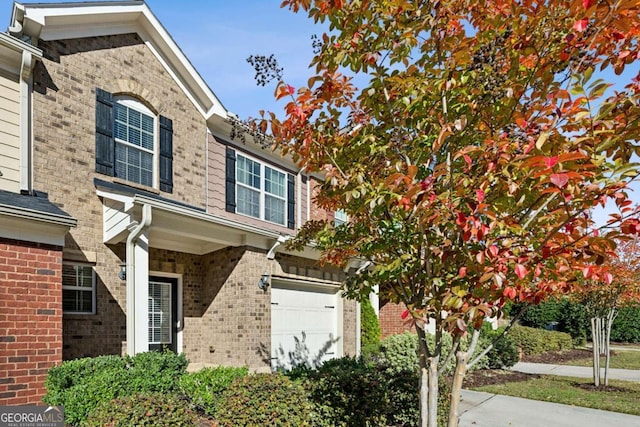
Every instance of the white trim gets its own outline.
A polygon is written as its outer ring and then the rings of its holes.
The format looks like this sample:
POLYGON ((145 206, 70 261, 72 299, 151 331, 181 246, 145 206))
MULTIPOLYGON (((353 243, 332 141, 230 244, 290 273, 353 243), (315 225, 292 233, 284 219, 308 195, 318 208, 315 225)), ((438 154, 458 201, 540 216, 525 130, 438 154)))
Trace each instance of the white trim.
POLYGON ((63 247, 65 243, 65 236, 70 227, 61 226, 17 217, 4 217, 0 214, 0 237, 21 241, 30 242, 34 242, 63 247))
POLYGON ((4 205, 0 204, 0 216, 3 215, 14 217, 26 220, 31 220, 67 227, 75 227, 77 224, 77 219, 69 217, 48 213, 10 205, 4 205))
MULTIPOLYGON (((160 180, 159 175, 160 160, 159 149, 159 121, 157 115, 137 99, 127 96, 114 96, 113 121, 114 133, 113 135, 114 143, 123 145, 142 152, 152 155, 152 176, 151 185, 135 181, 128 178, 120 177, 121 179, 141 185, 147 186, 158 189, 160 180), (143 115, 149 117, 153 120, 153 132, 152 136, 153 142, 153 149, 149 150, 141 145, 138 146, 126 140, 121 139, 116 136, 115 125, 117 120, 116 115, 116 109, 118 104, 143 115)), ((118 160, 114 157, 114 169, 117 169, 118 160)), ((141 132, 144 132, 141 119, 140 128, 141 132)), ((137 169, 142 172, 142 163, 137 169)), ((132 127, 127 120, 126 127, 132 127)), ((127 161, 126 165, 130 165, 127 161)))
POLYGON ((132 33, 137 33, 166 70, 174 79, 204 118, 207 119, 215 114, 226 117, 229 113, 177 45, 170 35, 143 1, 122 2, 97 2, 36 4, 23 4, 15 3, 10 25, 17 28, 22 26, 22 32, 36 39, 53 40, 132 33))
POLYGON ((96 314, 97 295, 96 288, 96 272, 93 264, 81 262, 63 260, 62 267, 64 269, 64 265, 87 267, 91 268, 91 275, 92 285, 90 290, 88 287, 64 285, 64 270, 62 276, 62 302, 64 308, 64 290, 78 290, 84 292, 91 291, 92 301, 91 311, 65 311, 63 307, 63 315, 86 315, 88 316, 96 314))
POLYGON ((177 279, 177 302, 176 300, 177 308, 177 338, 176 349, 178 354, 183 352, 183 332, 184 328, 183 299, 183 275, 152 270, 149 273, 149 277, 153 276, 157 277, 173 279, 177 279))
POLYGON ((288 223, 288 201, 289 197, 288 190, 288 177, 289 173, 278 167, 247 154, 236 151, 235 183, 236 187, 235 196, 236 194, 236 214, 261 220, 273 224, 286 227, 288 223), (259 188, 239 182, 238 177, 238 157, 242 157, 252 162, 257 163, 260 167, 259 188), (257 217, 240 212, 239 213, 238 186, 246 188, 250 191, 254 191, 259 193, 259 216, 257 217), (283 208, 284 219, 283 223, 274 222, 266 219, 266 195, 278 199, 284 203, 283 208), (266 167, 283 175, 284 198, 266 191, 266 167))

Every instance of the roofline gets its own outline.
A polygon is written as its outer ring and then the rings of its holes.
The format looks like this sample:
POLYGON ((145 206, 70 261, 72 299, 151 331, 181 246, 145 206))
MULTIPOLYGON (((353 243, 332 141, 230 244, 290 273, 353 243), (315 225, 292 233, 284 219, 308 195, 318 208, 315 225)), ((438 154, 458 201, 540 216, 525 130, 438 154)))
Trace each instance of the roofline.
POLYGON ((48 213, 30 209, 8 205, 0 205, 0 215, 6 215, 23 219, 32 220, 68 227, 77 227, 77 219, 72 217, 48 213))
POLYGON ((131 1, 101 1, 46 3, 24 3, 14 2, 11 17, 10 30, 23 32, 31 37, 44 40, 122 34, 134 32, 138 34, 183 89, 206 120, 215 114, 224 117, 228 115, 227 110, 148 6, 143 0, 131 1), (73 24, 65 22, 65 18, 73 17, 73 24))

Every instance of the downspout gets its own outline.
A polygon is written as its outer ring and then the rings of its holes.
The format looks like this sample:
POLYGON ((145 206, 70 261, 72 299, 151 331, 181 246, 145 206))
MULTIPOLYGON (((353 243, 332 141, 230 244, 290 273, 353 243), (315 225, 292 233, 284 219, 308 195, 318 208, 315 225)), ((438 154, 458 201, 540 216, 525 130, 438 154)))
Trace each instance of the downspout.
POLYGON ((140 223, 132 222, 132 227, 126 241, 126 271, 127 315, 126 334, 127 342, 127 354, 131 356, 135 355, 135 324, 136 326, 135 311, 136 307, 135 300, 135 247, 138 237, 151 225, 152 217, 152 210, 150 205, 144 204, 142 207, 142 218, 140 223))
POLYGON ((23 50, 20 74, 20 190, 32 195, 33 187, 33 149, 31 140, 32 136, 32 105, 31 101, 32 79, 32 71, 35 64, 34 56, 29 52, 23 50))

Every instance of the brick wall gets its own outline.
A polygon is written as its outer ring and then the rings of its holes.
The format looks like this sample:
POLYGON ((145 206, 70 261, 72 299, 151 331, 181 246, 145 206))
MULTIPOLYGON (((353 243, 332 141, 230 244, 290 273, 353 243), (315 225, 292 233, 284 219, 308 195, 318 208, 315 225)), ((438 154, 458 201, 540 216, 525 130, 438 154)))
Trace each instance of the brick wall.
POLYGON ((102 205, 92 181, 96 177, 108 181, 114 178, 95 173, 95 120, 96 88, 138 99, 152 110, 173 120, 173 143, 174 193, 158 192, 161 196, 203 208, 206 204, 205 186, 206 174, 206 124, 201 114, 142 40, 134 34, 39 42, 39 46, 44 52, 44 59, 37 64, 34 73, 33 117, 35 189, 49 193, 49 199, 78 220, 78 225, 66 236, 64 260, 88 262, 94 265, 97 282, 97 307, 95 315, 64 315, 64 358, 71 358, 104 354, 121 354, 126 348, 126 285, 118 277, 119 265, 124 258, 124 245, 108 246, 103 244, 102 205))
POLYGON ((62 362, 62 311, 61 270, 62 248, 54 246, 12 240, 0 238, 0 405, 38 404, 45 393, 44 385, 47 369, 62 362))
POLYGON ((379 320, 381 331, 381 337, 384 338, 390 335, 402 333, 413 330, 410 326, 405 325, 401 315, 405 308, 404 304, 395 304, 390 302, 381 307, 379 313, 379 320))

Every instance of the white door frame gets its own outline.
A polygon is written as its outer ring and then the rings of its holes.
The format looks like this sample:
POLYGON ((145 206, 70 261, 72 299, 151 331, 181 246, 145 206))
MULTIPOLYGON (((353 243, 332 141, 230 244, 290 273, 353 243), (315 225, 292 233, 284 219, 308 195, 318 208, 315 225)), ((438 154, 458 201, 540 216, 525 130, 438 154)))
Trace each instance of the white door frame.
POLYGON ((181 274, 170 273, 159 271, 151 271, 150 269, 148 276, 175 279, 177 280, 177 302, 176 300, 177 308, 177 329, 176 340, 177 338, 176 349, 178 354, 183 353, 183 331, 184 327, 183 312, 183 275, 181 274))

